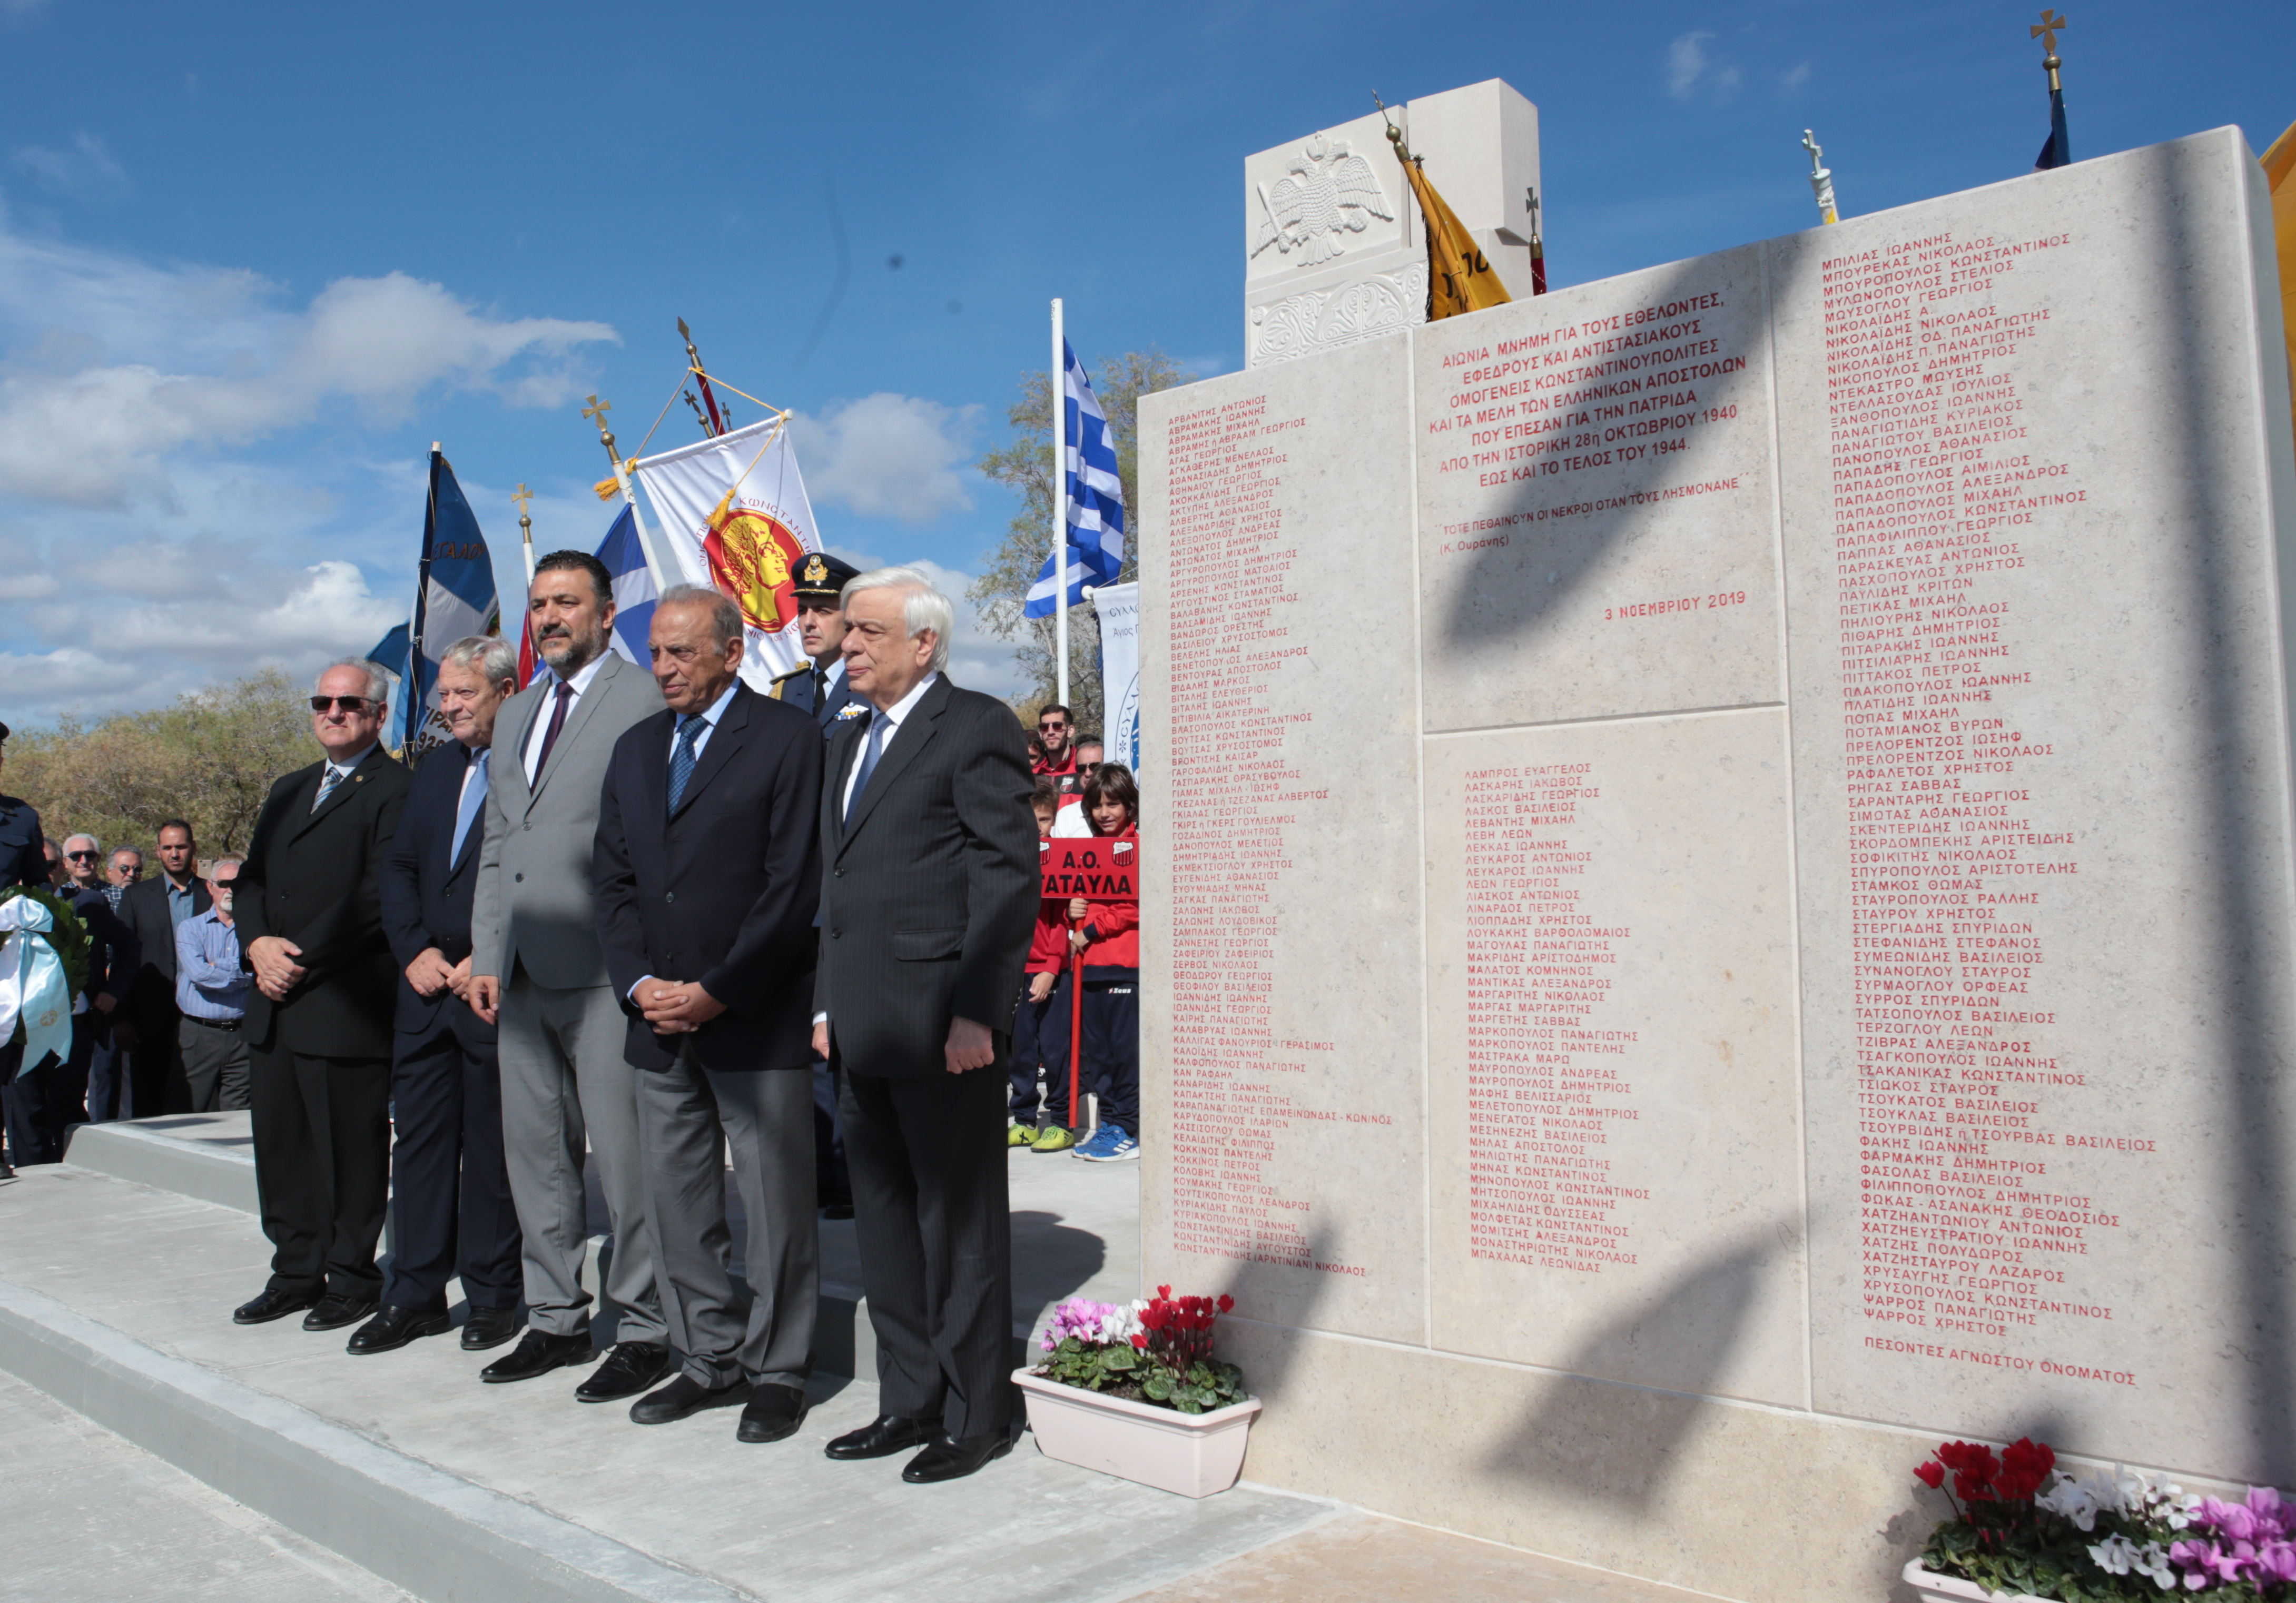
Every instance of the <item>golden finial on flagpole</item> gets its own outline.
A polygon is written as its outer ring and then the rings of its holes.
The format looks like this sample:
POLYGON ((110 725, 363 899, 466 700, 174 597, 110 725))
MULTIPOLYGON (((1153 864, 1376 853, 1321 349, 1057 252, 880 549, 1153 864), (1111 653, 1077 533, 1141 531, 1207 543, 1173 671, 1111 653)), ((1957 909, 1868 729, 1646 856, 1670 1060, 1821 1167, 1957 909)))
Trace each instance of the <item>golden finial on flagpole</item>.
POLYGON ((2038 37, 2044 42, 2045 56, 2043 64, 2048 75, 2049 86, 2053 92, 2062 91, 2059 71, 2062 63, 2056 50, 2056 33, 2068 28, 2068 20, 2060 12, 2046 7, 2041 14, 2041 22, 2030 28, 2029 37, 2038 37))
POLYGON ((529 510, 533 498, 524 484, 521 483, 512 499, 519 508, 521 527, 526 542, 531 544, 531 524, 529 510))
POLYGON ((616 439, 607 424, 605 414, 611 411, 611 403, 602 401, 597 395, 592 394, 587 398, 588 405, 582 410, 582 415, 598 427, 602 440, 611 462, 619 468, 620 462, 616 439))

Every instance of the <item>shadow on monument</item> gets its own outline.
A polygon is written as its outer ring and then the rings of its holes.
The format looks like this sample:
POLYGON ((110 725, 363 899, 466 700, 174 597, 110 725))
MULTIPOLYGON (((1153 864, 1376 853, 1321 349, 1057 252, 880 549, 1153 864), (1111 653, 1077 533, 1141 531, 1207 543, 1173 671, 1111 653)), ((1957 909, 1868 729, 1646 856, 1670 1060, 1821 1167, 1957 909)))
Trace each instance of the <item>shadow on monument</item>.
MULTIPOLYGON (((1220 1321, 1220 1331, 1234 1336, 1240 1349, 1231 1354, 1225 1337, 1215 1350, 1242 1366, 1249 1391, 1275 1407, 1282 1403, 1287 1381, 1302 1362, 1301 1345, 1319 1329, 1317 1316, 1336 1276, 1313 1272, 1303 1288, 1292 1289, 1285 1266, 1234 1262, 1226 1280, 1210 1288, 1174 1285, 1176 1295, 1233 1296, 1236 1306, 1220 1321)), ((1333 1233, 1326 1229, 1306 1233, 1307 1251, 1310 1263, 1332 1263, 1333 1233)))
MULTIPOLYGON (((2203 1075, 2225 1084, 2221 1212, 2241 1256, 2245 1339, 2227 1333, 2247 1362, 2252 1388, 2245 1408, 2248 1462, 2221 1469, 2284 1486, 2296 1478, 2296 1354, 2290 1347, 2291 1190, 2285 1152, 2296 1116, 2285 1091, 2287 1001, 2273 982, 2291 959, 2277 917, 2285 906, 2288 864, 2276 855, 2290 820, 2278 814, 2287 774, 2255 773, 2259 746, 2267 754, 2284 716, 2271 673, 2255 671, 2259 656, 2284 671, 2285 619, 2281 640, 2237 642, 2265 650, 2223 650, 2225 622, 2268 609, 2252 574, 2235 570, 2239 552, 2207 536, 2243 521, 2226 498, 2227 485, 2253 483, 2239 460, 2256 442, 2234 431, 2209 432, 2201 421, 2222 411, 2221 397, 2255 384, 2254 352, 2229 340, 2185 337, 2169 340, 2177 405, 2169 408, 2190 467, 2184 478, 2202 536, 2192 577, 2194 610, 2219 626, 2189 634, 2201 653, 2191 678, 2202 691, 2198 727, 2214 732, 2202 759, 2216 768, 2209 881, 2192 889, 2214 904, 2218 940, 2216 995, 2193 1001, 2194 1044, 2203 1075)), ((2221 326, 2218 308, 2196 303, 2200 285, 2217 277, 2206 270, 2190 209, 2161 203, 2152 230, 2176 304, 2162 310, 2168 329, 2194 331, 2221 326)), ((2267 352, 2263 372, 2268 417, 2288 392, 2276 352, 2267 352)), ((2151 152, 2162 165, 2202 163, 2203 152, 2188 141, 2151 152)), ((2262 443, 2271 454, 2290 448, 2287 413, 2277 413, 2277 436, 2262 443)), ((2194 187, 2189 180, 2150 192, 2166 197, 2194 187)), ((2284 497, 2296 489, 2284 478, 2273 487, 2284 497)))
POLYGON ((1722 1383, 1743 1341, 1760 1278, 1777 1249, 1756 1238, 1718 1258, 1678 1277, 1654 1297, 1598 1328, 1558 1368, 1565 1370, 1540 1405, 1485 1460, 1488 1473, 1536 1483, 1550 1492, 1644 1511, 1661 1501, 1680 1446, 1711 1395, 1725 1394, 1722 1383), (1660 1362, 1674 1383, 1663 1391, 1621 1378, 1629 1362, 1647 1373, 1660 1362))

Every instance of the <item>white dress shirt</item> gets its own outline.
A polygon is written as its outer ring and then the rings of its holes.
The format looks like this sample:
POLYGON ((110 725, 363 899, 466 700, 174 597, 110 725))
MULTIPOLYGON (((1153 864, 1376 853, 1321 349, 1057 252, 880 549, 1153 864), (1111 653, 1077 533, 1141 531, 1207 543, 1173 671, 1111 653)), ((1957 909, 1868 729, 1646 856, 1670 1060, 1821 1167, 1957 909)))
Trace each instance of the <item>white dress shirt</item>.
MULTIPOLYGON (((368 746, 343 759, 328 758, 325 766, 335 773, 338 787, 350 777, 353 772, 380 744, 379 740, 371 742, 368 746)), ((321 784, 327 782, 323 773, 321 784)))
MULTIPOLYGON (((742 683, 737 675, 710 706, 697 716, 704 723, 704 729, 693 740, 693 752, 697 761, 706 748, 723 714, 742 683)), ((688 719, 681 716, 673 722, 668 751, 673 758, 679 734, 688 719)))
MULTIPOLYGON (((887 725, 878 736, 880 764, 896 738, 902 724, 921 698, 941 677, 938 670, 929 674, 892 707, 872 716, 888 720, 887 725)), ((854 783, 861 770, 861 758, 870 736, 865 729, 862 737, 863 748, 857 750, 840 797, 840 814, 849 812, 852 804, 854 783)))
POLYGON ((554 669, 545 668, 552 682, 537 714, 528 730, 521 761, 530 790, 537 781, 544 734, 549 724, 560 684, 564 684, 572 691, 566 716, 570 722, 575 707, 604 664, 606 653, 603 653, 567 679, 562 678, 554 669))

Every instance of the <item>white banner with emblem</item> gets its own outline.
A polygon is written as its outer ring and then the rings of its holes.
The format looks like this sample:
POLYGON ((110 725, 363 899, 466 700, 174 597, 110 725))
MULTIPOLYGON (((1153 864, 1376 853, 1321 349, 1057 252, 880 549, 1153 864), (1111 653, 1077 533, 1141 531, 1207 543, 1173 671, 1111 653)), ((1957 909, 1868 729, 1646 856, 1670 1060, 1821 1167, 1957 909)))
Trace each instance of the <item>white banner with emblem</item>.
POLYGON ((805 658, 799 637, 794 585, 801 563, 822 546, 783 415, 688 446, 628 462, 654 508, 678 582, 713 587, 733 598, 742 609, 747 637, 742 678, 758 692, 805 658))

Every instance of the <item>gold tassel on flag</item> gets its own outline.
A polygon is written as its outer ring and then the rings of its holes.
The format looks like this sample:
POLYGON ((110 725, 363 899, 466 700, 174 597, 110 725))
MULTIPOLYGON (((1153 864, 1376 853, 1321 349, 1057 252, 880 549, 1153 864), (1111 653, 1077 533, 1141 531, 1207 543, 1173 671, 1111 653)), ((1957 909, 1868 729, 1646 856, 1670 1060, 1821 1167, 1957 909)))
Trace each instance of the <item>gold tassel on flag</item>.
POLYGON ((1420 159, 1408 152, 1402 133, 1390 119, 1386 132, 1418 201, 1425 225, 1429 267, 1427 320, 1431 322, 1448 316, 1511 303, 1510 294, 1472 235, 1427 179, 1420 159))

